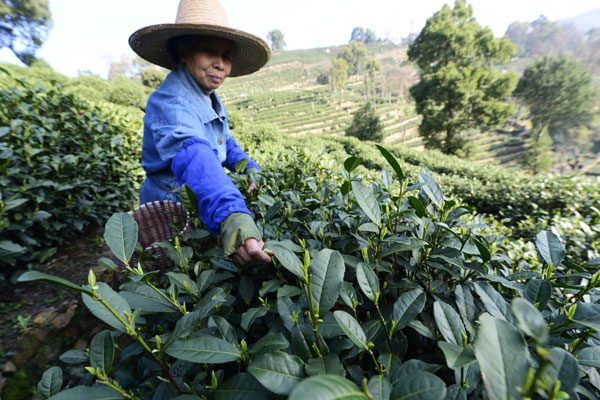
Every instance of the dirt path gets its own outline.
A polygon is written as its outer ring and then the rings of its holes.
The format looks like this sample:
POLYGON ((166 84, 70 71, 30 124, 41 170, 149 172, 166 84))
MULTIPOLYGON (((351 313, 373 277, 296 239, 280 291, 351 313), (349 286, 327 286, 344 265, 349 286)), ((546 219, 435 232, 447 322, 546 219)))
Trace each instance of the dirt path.
MULTIPOLYGON (((85 348, 88 344, 89 334, 102 326, 84 307, 79 293, 43 282, 29 282, 3 287, 0 296, 0 392, 2 400, 34 398, 32 391, 46 368, 59 363, 58 356, 68 349, 75 348, 85 348)), ((98 258, 110 256, 108 249, 103 245, 102 234, 104 228, 96 227, 84 232, 79 239, 73 240, 68 248, 60 249, 40 271, 61 277, 79 284, 87 284, 87 277, 90 269, 94 269, 100 280, 108 280, 107 275, 101 277, 103 269, 97 265, 98 258)), ((64 368, 65 385, 70 378, 64 368)))

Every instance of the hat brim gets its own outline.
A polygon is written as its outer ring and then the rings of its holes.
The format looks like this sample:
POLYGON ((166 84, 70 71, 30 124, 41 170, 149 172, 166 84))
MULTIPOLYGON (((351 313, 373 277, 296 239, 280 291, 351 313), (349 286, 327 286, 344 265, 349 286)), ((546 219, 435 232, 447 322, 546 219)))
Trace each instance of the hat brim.
POLYGON ((221 26, 192 24, 159 24, 145 27, 133 33, 129 39, 129 45, 140 57, 162 67, 172 70, 177 67, 178 62, 172 58, 167 46, 169 40, 175 37, 185 35, 199 35, 214 36, 231 40, 233 44, 232 53, 232 68, 229 76, 234 77, 250 74, 258 70, 270 60, 270 51, 268 45, 261 39, 248 33, 238 30, 221 26))

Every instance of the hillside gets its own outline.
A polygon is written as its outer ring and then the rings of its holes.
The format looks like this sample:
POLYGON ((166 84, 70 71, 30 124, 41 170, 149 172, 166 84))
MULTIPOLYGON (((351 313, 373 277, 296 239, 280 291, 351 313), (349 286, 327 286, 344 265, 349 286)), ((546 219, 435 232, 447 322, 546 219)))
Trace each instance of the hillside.
MULTIPOLYGON (((319 75, 328 71, 335 56, 342 46, 304 50, 276 52, 266 67, 251 76, 229 79, 219 91, 230 111, 239 112, 244 119, 252 122, 273 124, 284 133, 295 136, 313 134, 340 136, 352 120, 352 115, 366 100, 364 75, 350 76, 343 93, 333 90, 330 85, 317 83, 319 75)), ((420 118, 416 113, 408 90, 418 79, 418 70, 406 59, 407 46, 390 43, 376 43, 368 46, 369 56, 377 59, 382 67, 375 77, 375 92, 376 110, 384 126, 384 144, 423 150, 423 144, 418 132, 420 118)), ((518 168, 520 159, 527 145, 529 123, 525 112, 520 112, 518 124, 514 126, 509 124, 494 131, 473 134, 475 153, 473 161, 511 168, 518 168)), ((596 154, 586 155, 587 174, 600 174, 600 168, 589 166, 596 161, 596 154)), ((554 170, 558 172, 568 172, 567 161, 557 158, 554 170)), ((520 61, 516 60, 510 64, 518 66, 520 61)))

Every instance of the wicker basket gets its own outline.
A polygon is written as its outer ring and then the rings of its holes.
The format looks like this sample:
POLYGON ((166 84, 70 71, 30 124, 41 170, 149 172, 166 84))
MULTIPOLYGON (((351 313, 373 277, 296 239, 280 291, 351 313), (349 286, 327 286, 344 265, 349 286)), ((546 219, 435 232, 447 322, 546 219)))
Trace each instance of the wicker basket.
MULTIPOLYGON (((156 242, 171 240, 175 235, 182 236, 191 229, 189 218, 189 214, 182 204, 171 201, 156 201, 147 203, 129 212, 138 224, 138 241, 145 252, 154 256, 162 261, 166 261, 167 257, 167 251, 163 248, 152 244, 156 242)), ((139 255, 135 251, 128 263, 132 267, 136 267, 139 255)), ((118 260, 119 267, 125 266, 118 260)), ((165 265, 161 261, 160 265, 165 265)))

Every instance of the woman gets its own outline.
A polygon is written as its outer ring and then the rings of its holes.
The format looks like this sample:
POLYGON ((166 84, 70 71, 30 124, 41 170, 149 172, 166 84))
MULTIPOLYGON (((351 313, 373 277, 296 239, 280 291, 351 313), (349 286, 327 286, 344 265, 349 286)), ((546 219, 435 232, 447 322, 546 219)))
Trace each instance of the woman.
MULTIPOLYGON (((136 31, 129 39, 130 46, 141 57, 155 64, 172 70, 163 83, 148 99, 144 121, 144 132, 142 152, 142 165, 146 172, 146 179, 140 191, 140 203, 162 200, 179 201, 179 188, 185 183, 193 190, 198 200, 200 216, 210 232, 220 235, 225 255, 241 265, 253 262, 269 262, 271 257, 263 251, 262 239, 241 194, 225 173, 223 166, 234 171, 236 163, 245 158, 249 160, 245 172, 259 171, 259 167, 239 146, 229 132, 226 110, 216 91, 228 76, 241 76, 257 71, 270 59, 269 47, 259 38, 244 32, 230 28, 225 12, 217 0, 180 0, 175 24, 152 25, 136 31)), ((248 191, 256 189, 254 183, 248 191)))

